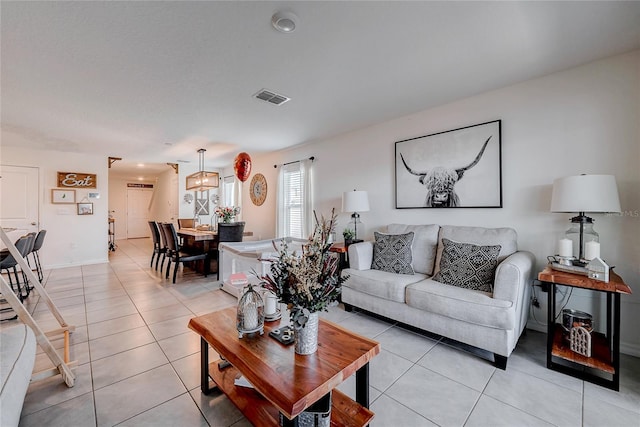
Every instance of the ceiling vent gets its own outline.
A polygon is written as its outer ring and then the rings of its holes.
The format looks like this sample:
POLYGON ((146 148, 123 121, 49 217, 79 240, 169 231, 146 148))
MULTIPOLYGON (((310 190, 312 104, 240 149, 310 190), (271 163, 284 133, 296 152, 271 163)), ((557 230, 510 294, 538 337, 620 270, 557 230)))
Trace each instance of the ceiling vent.
POLYGON ((290 100, 290 98, 280 94, 265 89, 261 89, 261 90, 252 96, 258 99, 279 106, 285 103, 290 100))

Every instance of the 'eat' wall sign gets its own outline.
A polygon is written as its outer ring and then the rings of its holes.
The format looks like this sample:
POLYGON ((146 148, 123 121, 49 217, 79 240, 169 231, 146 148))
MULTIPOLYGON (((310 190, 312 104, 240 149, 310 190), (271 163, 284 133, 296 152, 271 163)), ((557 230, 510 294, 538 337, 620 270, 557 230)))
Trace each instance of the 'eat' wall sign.
POLYGON ((74 172, 57 172, 58 181, 58 187, 73 188, 97 188, 97 175, 95 174, 80 173, 74 172))

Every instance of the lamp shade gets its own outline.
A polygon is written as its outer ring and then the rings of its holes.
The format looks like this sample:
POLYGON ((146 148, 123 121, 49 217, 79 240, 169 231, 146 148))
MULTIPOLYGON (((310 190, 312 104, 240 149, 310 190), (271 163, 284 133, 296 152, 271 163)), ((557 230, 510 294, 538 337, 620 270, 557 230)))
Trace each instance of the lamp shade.
POLYGON ((342 212, 365 212, 370 210, 368 195, 367 191, 354 191, 343 192, 342 205, 342 212))
POLYGON ((199 171, 186 177, 186 190, 192 190, 203 191, 219 187, 219 174, 215 172, 204 171, 204 157, 205 149, 198 149, 199 159, 199 171))
POLYGON ((191 190, 204 191, 210 189, 219 187, 219 175, 217 172, 201 171, 190 175, 186 176, 186 190, 191 190))
POLYGON ((580 175, 560 178, 554 180, 552 193, 551 208, 551 212, 564 212, 568 213, 577 212, 620 212, 621 210, 615 177, 612 175, 580 175))

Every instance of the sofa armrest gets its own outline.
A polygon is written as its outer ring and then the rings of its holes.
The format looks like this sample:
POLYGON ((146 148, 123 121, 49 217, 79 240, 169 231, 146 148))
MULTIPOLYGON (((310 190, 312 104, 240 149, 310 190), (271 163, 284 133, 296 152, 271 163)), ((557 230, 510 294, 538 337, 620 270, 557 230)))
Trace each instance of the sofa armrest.
POLYGON ((366 241, 350 245, 348 249, 349 261, 349 268, 357 270, 367 270, 371 269, 373 258, 373 242, 366 241))
POLYGON ((496 270, 493 293, 493 297, 497 299, 509 301, 517 303, 522 296, 526 294, 526 289, 530 284, 535 261, 535 257, 532 253, 525 251, 519 251, 512 254, 499 264, 496 270))

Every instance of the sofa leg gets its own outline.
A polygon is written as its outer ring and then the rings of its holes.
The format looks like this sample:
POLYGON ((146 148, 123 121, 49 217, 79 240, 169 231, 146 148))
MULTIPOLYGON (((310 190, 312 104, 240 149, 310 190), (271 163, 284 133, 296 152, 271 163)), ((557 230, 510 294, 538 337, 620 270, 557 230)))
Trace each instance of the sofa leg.
POLYGON ((348 312, 353 312, 353 306, 349 304, 345 303, 343 303, 344 305, 345 311, 348 312))
POLYGON ((494 361, 496 368, 498 368, 502 370, 506 370, 507 362, 508 358, 505 356, 499 355, 494 353, 494 361))

